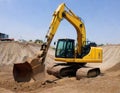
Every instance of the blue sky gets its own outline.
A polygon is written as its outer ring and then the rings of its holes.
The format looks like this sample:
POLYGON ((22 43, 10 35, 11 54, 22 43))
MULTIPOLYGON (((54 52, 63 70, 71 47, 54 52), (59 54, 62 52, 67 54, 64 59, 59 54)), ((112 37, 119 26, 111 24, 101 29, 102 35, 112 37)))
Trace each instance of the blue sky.
MULTIPOLYGON (((58 6, 60 4, 63 2, 67 3, 66 4, 74 13, 82 18, 85 24, 86 28, 87 38, 92 41, 94 41, 99 44, 104 43, 104 44, 109 43, 120 43, 120 0, 0 0, 0 32, 1 32, 9 34, 11 38, 20 39, 30 40, 30 39, 34 40, 36 39, 40 39, 44 40, 44 37, 48 30, 52 17, 52 15, 55 10, 58 6)), ((54 41, 60 38, 71 38, 76 39, 76 32, 72 25, 71 25, 65 20, 63 20, 60 25, 56 34, 53 41, 54 41)))

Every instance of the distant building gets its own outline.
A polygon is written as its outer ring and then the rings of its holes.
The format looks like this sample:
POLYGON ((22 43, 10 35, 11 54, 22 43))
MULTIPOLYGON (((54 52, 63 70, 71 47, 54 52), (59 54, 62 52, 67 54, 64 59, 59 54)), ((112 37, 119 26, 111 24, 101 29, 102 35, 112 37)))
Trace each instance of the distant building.
POLYGON ((0 33, 0 39, 5 39, 9 38, 9 35, 2 33, 0 33))
POLYGON ((10 39, 9 36, 9 35, 2 33, 0 33, 0 41, 14 41, 14 39, 10 39))

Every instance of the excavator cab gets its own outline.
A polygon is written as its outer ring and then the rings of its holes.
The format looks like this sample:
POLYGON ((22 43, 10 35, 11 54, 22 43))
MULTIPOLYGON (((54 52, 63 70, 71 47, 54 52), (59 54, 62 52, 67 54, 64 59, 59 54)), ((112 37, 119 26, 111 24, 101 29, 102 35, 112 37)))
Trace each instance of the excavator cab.
POLYGON ((75 52, 74 54, 75 45, 75 41, 72 39, 59 39, 57 43, 55 54, 55 57, 58 58, 74 58, 75 52))

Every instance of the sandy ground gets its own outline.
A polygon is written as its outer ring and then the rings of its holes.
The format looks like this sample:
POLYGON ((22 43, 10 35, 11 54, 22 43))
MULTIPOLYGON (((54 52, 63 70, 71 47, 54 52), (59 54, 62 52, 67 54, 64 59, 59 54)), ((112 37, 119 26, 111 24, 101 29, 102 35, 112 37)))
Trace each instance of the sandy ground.
MULTIPOLYGON (((97 66, 101 68, 102 72, 103 73, 99 76, 94 78, 84 78, 80 80, 76 80, 75 77, 72 77, 68 78, 68 77, 61 79, 57 79, 54 77, 46 74, 46 78, 50 80, 55 80, 55 82, 54 83, 50 83, 44 84, 38 81, 34 82, 20 83, 15 82, 13 78, 12 71, 13 67, 13 63, 23 62, 22 61, 24 56, 28 56, 30 57, 34 55, 40 49, 40 45, 24 43, 12 42, 0 42, 0 84, 0 93, 64 93, 68 92, 69 93, 120 93, 120 45, 111 45, 103 46, 103 63, 101 64, 87 64, 93 66, 97 66)), ((56 61, 53 61, 54 55, 54 51, 51 49, 50 48, 46 61, 46 65, 47 67, 53 64, 56 61)))

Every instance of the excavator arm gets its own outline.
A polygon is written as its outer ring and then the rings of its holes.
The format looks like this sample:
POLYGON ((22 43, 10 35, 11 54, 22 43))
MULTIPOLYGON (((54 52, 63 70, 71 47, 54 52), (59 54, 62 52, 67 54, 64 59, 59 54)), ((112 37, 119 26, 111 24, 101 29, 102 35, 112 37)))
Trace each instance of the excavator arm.
POLYGON ((84 24, 81 19, 77 16, 67 7, 66 6, 63 2, 60 6, 59 4, 59 6, 55 12, 54 12, 52 20, 50 25, 49 30, 46 36, 46 41, 43 45, 42 49, 40 50, 43 50, 43 55, 42 53, 43 58, 43 62, 45 58, 49 47, 54 36, 56 32, 58 27, 59 27, 59 25, 63 18, 67 20, 67 21, 73 25, 76 30, 77 34, 77 54, 80 54, 82 51, 82 46, 83 48, 86 44, 86 33, 84 24))

